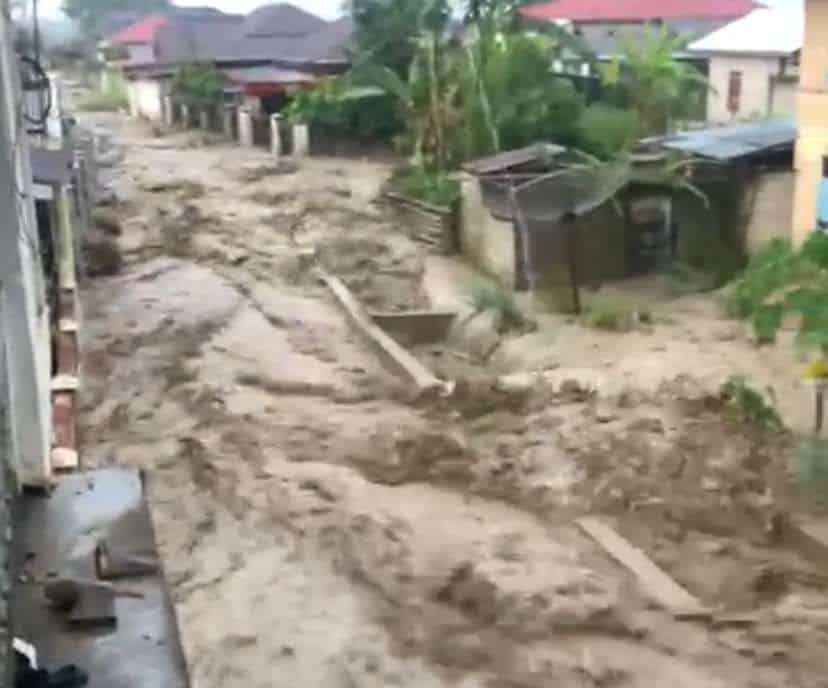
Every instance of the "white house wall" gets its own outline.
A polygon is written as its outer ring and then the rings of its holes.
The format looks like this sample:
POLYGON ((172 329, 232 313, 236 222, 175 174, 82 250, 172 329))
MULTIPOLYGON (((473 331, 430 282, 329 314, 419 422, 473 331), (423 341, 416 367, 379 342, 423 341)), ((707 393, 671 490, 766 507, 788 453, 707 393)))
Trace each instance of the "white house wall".
POLYGON ((710 122, 720 124, 769 116, 771 106, 771 78, 779 74, 780 58, 764 57, 712 56, 709 63, 709 79, 713 90, 708 95, 707 117, 710 122), (740 107, 738 113, 731 113, 728 109, 728 92, 730 72, 742 72, 740 107))
POLYGON ((139 79, 128 82, 128 94, 130 105, 130 111, 133 116, 144 118, 152 121, 161 122, 163 118, 163 87, 161 81, 146 79, 139 79))

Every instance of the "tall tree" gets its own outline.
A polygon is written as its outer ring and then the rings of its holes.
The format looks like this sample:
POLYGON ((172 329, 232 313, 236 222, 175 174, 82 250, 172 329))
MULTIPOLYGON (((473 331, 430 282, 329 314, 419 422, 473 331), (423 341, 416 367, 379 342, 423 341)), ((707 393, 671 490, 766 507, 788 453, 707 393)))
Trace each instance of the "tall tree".
POLYGON ((170 0, 63 0, 62 9, 65 14, 72 19, 76 20, 87 38, 98 37, 105 20, 110 16, 120 12, 133 11, 143 14, 148 14, 171 6, 170 0))
POLYGON ((418 49, 418 38, 422 30, 440 33, 446 30, 451 15, 448 0, 431 0, 427 2, 420 0, 350 0, 349 9, 355 26, 354 37, 357 56, 356 64, 369 62, 391 68, 399 77, 406 78, 411 64, 418 49))

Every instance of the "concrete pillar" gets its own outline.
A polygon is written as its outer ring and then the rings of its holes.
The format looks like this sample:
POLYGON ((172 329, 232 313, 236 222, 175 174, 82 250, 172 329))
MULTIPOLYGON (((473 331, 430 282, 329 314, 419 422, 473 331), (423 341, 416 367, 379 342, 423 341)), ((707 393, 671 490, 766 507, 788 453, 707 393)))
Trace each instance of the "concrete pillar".
POLYGON ((306 157, 309 153, 309 128, 307 124, 298 124, 293 126, 293 157, 306 157))
POLYGON ((172 127, 174 124, 174 114, 172 96, 164 96, 162 100, 162 116, 163 124, 168 127, 172 127))
POLYGON ((236 110, 234 105, 225 105, 222 112, 222 131, 227 138, 234 138, 234 133, 233 120, 236 116, 236 110))
POLYGON ((191 126, 190 113, 190 108, 188 104, 182 103, 180 107, 181 115, 181 123, 182 127, 186 129, 191 126))
POLYGON ((76 236, 74 224, 74 210, 71 190, 68 185, 62 185, 59 190, 58 197, 59 217, 58 234, 59 238, 58 257, 58 272, 60 289, 76 289, 76 258, 75 254, 76 244, 76 236))
POLYGON ((249 109, 242 107, 238 111, 238 122, 239 140, 241 146, 248 147, 253 147, 254 143, 252 114, 249 109))
POLYGON ((276 158, 280 157, 282 153, 282 146, 280 128, 280 124, 282 117, 280 114, 272 114, 270 117, 271 145, 271 151, 276 158))
POLYGON ((140 112, 138 102, 137 90, 133 82, 128 82, 127 89, 129 108, 130 116, 133 118, 138 118, 140 112))
POLYGON ((198 116, 199 124, 199 128, 203 130, 209 130, 210 126, 210 122, 209 111, 205 106, 199 110, 198 116))

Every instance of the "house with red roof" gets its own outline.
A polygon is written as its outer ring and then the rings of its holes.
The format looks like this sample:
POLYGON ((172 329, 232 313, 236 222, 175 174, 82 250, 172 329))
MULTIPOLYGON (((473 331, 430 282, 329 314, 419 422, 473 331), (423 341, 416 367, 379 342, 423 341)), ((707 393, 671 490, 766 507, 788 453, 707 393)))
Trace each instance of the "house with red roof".
POLYGON ((675 34, 687 38, 688 42, 700 38, 745 15, 761 5, 751 0, 554 0, 521 8, 522 17, 529 23, 551 23, 568 28, 579 37, 599 59, 606 59, 613 55, 625 41, 634 41, 640 38, 643 32, 653 27, 663 27, 675 34))
POLYGON ((254 109, 269 112, 278 111, 292 93, 313 83, 323 76, 343 73, 351 65, 347 47, 351 40, 352 26, 349 18, 328 22, 289 3, 276 3, 259 7, 247 15, 226 14, 212 8, 174 8, 169 11, 148 16, 109 37, 110 54, 115 53, 117 66, 127 78, 131 112, 155 120, 161 120, 163 97, 169 93, 171 79, 182 64, 197 62, 212 64, 225 74, 229 89, 254 109))

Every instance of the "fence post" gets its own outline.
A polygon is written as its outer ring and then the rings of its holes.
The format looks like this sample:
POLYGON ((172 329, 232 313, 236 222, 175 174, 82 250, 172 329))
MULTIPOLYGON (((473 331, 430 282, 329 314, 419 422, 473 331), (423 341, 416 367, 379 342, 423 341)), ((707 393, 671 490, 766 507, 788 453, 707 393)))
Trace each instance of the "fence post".
POLYGON ((293 126, 293 157, 306 157, 309 152, 309 128, 307 124, 297 124, 293 126))
POLYGON ((199 128, 205 131, 209 130, 210 120, 209 111, 206 107, 202 107, 199 111, 198 116, 199 128))
POLYGON ((240 107, 238 111, 238 119, 239 141, 241 146, 248 147, 253 147, 254 143, 253 129, 252 114, 249 108, 245 107, 240 107))
POLYGON ((164 125, 171 128, 174 124, 174 116, 172 98, 171 96, 164 96, 162 102, 162 116, 164 125))
POLYGON ((181 121, 182 127, 186 129, 190 127, 190 108, 188 104, 182 103, 180 107, 181 117, 181 121))
POLYGON ((282 153, 282 144, 281 139, 280 124, 282 117, 280 114, 276 113, 270 116, 271 144, 271 152, 278 160, 282 153))
POLYGON ((233 122, 234 117, 236 117, 235 106, 231 105, 225 105, 222 114, 222 130, 226 138, 234 139, 233 122))

